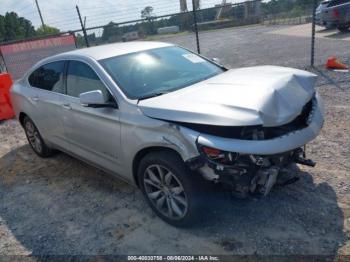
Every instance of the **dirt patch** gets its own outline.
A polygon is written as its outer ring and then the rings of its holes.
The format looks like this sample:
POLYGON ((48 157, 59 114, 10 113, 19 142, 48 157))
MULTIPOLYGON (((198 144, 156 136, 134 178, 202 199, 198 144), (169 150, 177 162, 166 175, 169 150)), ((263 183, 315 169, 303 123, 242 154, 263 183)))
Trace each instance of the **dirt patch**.
MULTIPOLYGON (((285 27, 269 32, 270 34, 274 34, 290 36, 301 37, 310 37, 310 33, 312 28, 312 23, 307 23, 309 24, 295 25, 296 26, 285 27)), ((315 37, 318 38, 324 38, 341 40, 350 41, 350 33, 345 33, 341 32, 336 29, 325 29, 322 27, 316 26, 316 33, 315 37)))

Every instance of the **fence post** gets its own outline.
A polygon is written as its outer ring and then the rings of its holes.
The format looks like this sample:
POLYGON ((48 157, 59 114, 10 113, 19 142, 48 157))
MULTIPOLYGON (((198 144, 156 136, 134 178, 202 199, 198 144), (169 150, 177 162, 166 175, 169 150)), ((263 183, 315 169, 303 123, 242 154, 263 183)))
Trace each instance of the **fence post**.
POLYGON ((200 53, 200 47, 199 38, 198 29, 197 18, 196 7, 197 7, 195 3, 195 0, 192 0, 193 15, 194 21, 194 26, 196 37, 197 51, 199 55, 200 53))
POLYGON ((311 67, 314 67, 315 57, 315 34, 316 18, 317 0, 313 0, 313 5, 312 22, 312 31, 311 48, 311 67))
POLYGON ((87 48, 88 47, 90 46, 88 40, 87 34, 82 20, 80 12, 78 5, 76 5, 76 8, 80 22, 82 29, 84 37, 86 44, 87 48))

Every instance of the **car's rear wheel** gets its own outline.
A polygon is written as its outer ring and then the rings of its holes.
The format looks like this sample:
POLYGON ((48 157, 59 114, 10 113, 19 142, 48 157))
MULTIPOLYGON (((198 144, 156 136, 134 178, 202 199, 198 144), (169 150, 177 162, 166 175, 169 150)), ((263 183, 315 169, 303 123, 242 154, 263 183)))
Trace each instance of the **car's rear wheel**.
POLYGON ((24 130, 28 140, 29 144, 35 153, 41 157, 47 157, 51 156, 54 152, 54 150, 53 150, 46 145, 39 132, 37 128, 33 122, 29 117, 25 117, 23 121, 24 130))
POLYGON ((175 226, 189 226, 197 219, 200 211, 199 185, 195 183, 196 179, 195 175, 190 172, 182 160, 177 154, 167 151, 152 153, 142 159, 138 171, 139 183, 143 193, 147 201, 155 213, 161 218, 168 223, 175 226))

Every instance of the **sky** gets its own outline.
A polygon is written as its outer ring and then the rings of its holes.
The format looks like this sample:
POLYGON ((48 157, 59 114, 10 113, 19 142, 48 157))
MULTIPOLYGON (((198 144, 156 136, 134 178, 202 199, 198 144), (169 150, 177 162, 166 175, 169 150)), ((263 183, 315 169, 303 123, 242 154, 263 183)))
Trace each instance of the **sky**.
MULTIPOLYGON (((45 24, 59 28, 62 31, 81 29, 75 5, 78 5, 83 19, 86 15, 86 28, 107 24, 111 21, 116 22, 121 22, 139 19, 142 9, 147 6, 153 6, 155 15, 162 15, 179 12, 179 0, 137 0, 133 1, 129 0, 38 0, 39 4, 45 24)), ((38 13, 34 0, 1 0, 0 9, 0 14, 3 15, 7 12, 14 11, 20 15, 31 21, 36 28, 41 25, 40 19, 38 13)), ((201 8, 211 7, 222 2, 222 0, 201 0, 201 8)), ((245 0, 227 0, 228 3, 235 3, 242 2, 245 0)), ((187 0, 189 9, 192 5, 191 0, 187 0)))

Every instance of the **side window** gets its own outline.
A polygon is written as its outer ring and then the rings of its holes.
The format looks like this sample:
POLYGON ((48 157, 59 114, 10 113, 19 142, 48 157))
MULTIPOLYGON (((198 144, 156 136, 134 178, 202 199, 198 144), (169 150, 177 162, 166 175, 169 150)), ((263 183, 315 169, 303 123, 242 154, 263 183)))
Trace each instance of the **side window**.
POLYGON ((101 90, 106 100, 110 102, 114 101, 110 93, 102 82, 93 70, 89 66, 84 63, 77 61, 70 61, 68 66, 67 77, 67 95, 75 97, 79 97, 80 94, 86 92, 97 90, 101 90))
POLYGON ((42 89, 58 93, 64 93, 63 75, 64 67, 64 61, 57 61, 59 62, 55 62, 47 64, 42 66, 36 70, 29 76, 28 80, 31 86, 42 89))

